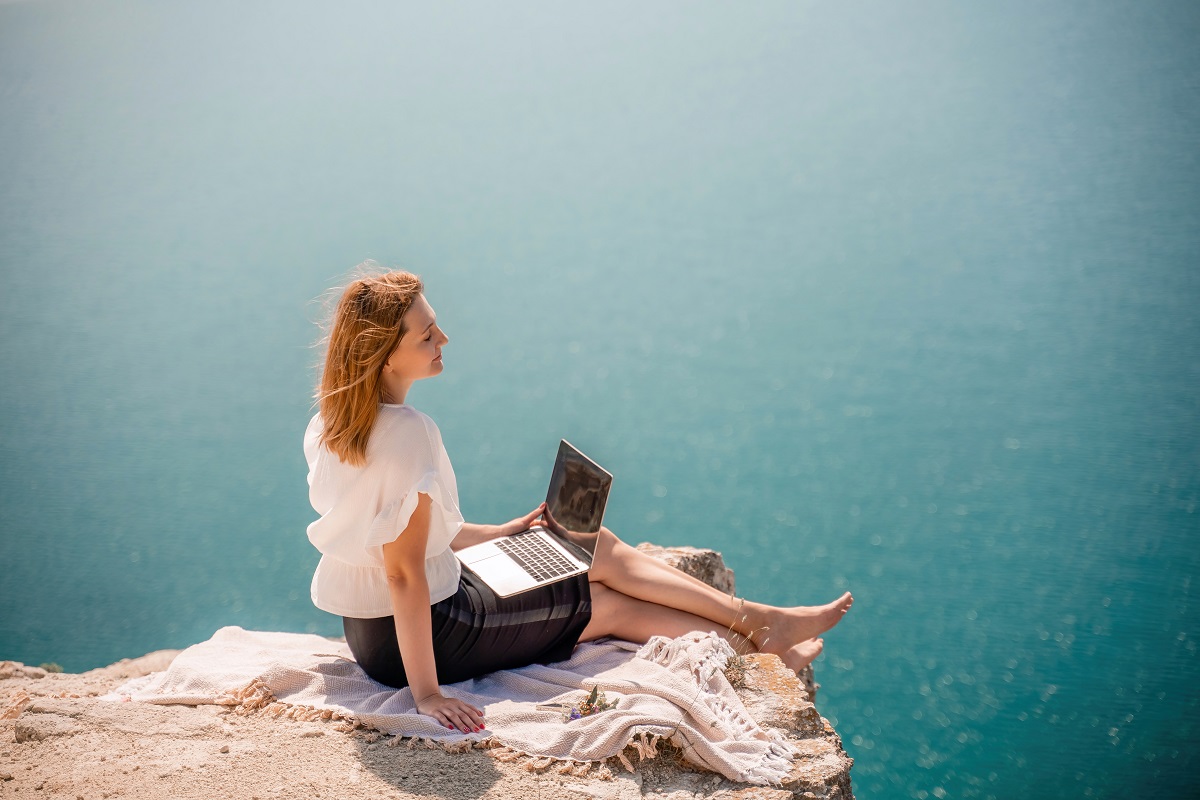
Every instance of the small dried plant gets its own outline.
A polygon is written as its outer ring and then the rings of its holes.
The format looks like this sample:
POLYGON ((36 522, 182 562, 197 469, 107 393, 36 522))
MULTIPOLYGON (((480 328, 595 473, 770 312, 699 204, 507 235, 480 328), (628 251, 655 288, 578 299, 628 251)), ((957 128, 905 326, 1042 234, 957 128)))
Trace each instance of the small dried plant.
POLYGON ((577 705, 570 705, 559 703, 538 705, 537 708, 545 710, 559 710, 563 715, 563 721, 567 722, 596 714, 600 712, 614 708, 618 705, 619 700, 608 701, 604 692, 598 685, 593 687, 590 693, 585 700, 577 705))
POLYGON ((565 714, 565 721, 574 720, 616 707, 619 701, 608 701, 602 689, 598 685, 593 687, 587 699, 578 706, 571 707, 565 714))
POLYGON ((730 685, 736 688, 740 688, 745 687, 747 674, 753 666, 743 654, 736 654, 730 658, 723 672, 730 685))

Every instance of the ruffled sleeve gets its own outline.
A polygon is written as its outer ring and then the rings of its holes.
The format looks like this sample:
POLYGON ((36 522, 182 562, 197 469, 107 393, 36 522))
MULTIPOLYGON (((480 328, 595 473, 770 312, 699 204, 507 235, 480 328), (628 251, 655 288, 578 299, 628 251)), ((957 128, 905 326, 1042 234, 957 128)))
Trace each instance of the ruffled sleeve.
POLYGON ((309 540, 324 554, 313 584, 313 600, 319 607, 347 616, 391 613, 383 567, 383 547, 404 533, 422 493, 432 500, 429 538, 426 547, 426 571, 433 603, 456 592, 460 567, 449 546, 463 524, 455 476, 436 425, 425 415, 409 406, 382 406, 367 451, 367 464, 363 467, 348 467, 322 446, 309 449, 306 436, 306 453, 310 453, 310 497, 321 518, 308 527, 309 540))
POLYGON ((407 406, 396 407, 384 406, 381 411, 377 434, 372 439, 376 452, 372 453, 386 469, 385 483, 383 492, 386 502, 372 522, 365 545, 369 547, 390 543, 405 530, 421 494, 429 495, 434 505, 427 557, 431 557, 446 549, 463 524, 463 518, 460 511, 456 478, 436 424, 427 416, 407 406), (442 525, 438 526, 439 511, 442 525))

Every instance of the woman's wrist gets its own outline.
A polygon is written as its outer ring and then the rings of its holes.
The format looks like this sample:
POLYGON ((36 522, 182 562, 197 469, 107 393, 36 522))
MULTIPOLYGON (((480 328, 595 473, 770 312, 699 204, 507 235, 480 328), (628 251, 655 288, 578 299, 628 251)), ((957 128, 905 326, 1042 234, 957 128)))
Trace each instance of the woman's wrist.
POLYGON ((464 522, 460 527, 459 531, 451 543, 451 548, 456 551, 488 540, 493 537, 488 529, 495 527, 476 523, 464 522))

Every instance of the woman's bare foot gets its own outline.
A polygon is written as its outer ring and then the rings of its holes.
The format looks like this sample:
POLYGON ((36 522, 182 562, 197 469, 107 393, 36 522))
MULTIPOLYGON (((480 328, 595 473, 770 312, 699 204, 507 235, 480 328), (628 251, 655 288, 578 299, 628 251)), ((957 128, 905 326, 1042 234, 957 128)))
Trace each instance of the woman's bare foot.
POLYGON ((848 591, 836 600, 821 606, 802 606, 787 608, 766 608, 764 616, 765 624, 750 636, 762 651, 782 656, 793 648, 809 641, 837 625, 853 603, 853 596, 848 591))
POLYGON ((781 657, 787 667, 797 673, 803 668, 807 666, 823 651, 823 639, 817 638, 802 642, 785 651, 781 657))

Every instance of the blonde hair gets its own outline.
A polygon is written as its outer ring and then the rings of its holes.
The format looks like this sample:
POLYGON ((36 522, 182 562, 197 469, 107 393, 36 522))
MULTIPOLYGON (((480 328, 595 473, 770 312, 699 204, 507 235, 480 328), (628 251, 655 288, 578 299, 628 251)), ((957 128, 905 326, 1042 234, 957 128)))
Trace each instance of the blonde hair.
POLYGON ((402 271, 371 274, 378 266, 369 260, 357 268, 358 277, 345 288, 333 311, 329 327, 324 364, 315 393, 324 427, 321 442, 342 461, 357 466, 365 465, 367 446, 383 396, 382 370, 406 331, 404 321, 405 314, 424 288, 418 275, 402 271))

